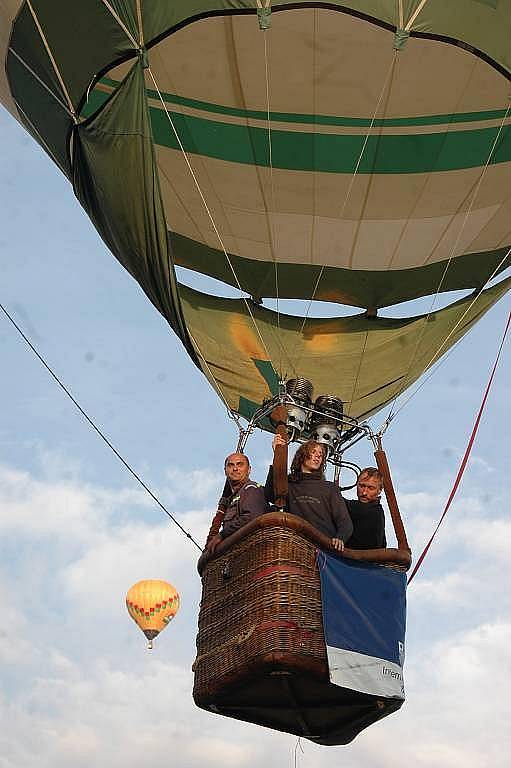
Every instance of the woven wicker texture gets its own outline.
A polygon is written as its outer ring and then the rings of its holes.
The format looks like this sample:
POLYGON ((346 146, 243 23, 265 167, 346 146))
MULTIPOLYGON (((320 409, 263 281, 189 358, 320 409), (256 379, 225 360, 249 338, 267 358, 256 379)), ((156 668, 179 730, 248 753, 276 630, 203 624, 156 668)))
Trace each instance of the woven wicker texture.
POLYGON ((268 654, 281 653, 307 656, 326 664, 326 650, 323 636, 320 583, 316 562, 316 547, 294 531, 278 526, 257 530, 234 545, 228 553, 210 562, 203 573, 203 594, 199 618, 199 630, 197 640, 197 658, 194 665, 195 677, 194 696, 201 699, 221 684, 221 680, 227 676, 231 679, 245 672, 248 665, 268 654))

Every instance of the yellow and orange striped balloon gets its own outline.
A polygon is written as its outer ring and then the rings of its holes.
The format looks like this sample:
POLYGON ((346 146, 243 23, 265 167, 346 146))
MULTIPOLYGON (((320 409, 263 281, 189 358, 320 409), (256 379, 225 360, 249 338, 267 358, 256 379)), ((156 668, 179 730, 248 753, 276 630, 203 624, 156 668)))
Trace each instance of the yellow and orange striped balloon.
POLYGON ((140 580, 129 589, 126 598, 126 604, 129 614, 144 633, 148 640, 148 648, 151 649, 153 639, 168 625, 179 609, 180 601, 179 594, 171 584, 163 580, 140 580))

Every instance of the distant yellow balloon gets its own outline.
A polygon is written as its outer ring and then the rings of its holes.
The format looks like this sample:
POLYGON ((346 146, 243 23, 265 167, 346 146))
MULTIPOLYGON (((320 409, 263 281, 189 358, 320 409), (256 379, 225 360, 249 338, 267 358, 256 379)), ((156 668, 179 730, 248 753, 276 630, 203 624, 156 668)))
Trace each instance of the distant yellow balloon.
POLYGON ((129 614, 144 633, 148 640, 148 648, 152 649, 152 640, 168 625, 179 609, 180 601, 179 594, 171 584, 162 580, 143 580, 138 582, 129 589, 126 598, 126 604, 129 614))

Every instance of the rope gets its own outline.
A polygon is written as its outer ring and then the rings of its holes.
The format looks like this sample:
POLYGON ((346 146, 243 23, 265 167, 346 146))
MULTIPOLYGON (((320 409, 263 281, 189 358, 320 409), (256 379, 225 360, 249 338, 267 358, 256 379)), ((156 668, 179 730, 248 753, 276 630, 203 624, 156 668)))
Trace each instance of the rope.
POLYGON ((434 364, 428 374, 423 378, 421 382, 402 404, 398 410, 393 414, 388 415, 384 422, 384 427, 383 431, 386 431, 389 425, 402 410, 407 406, 410 401, 423 387, 433 376, 438 370, 448 359, 461 342, 463 339, 461 338, 452 346, 444 356, 434 364))
POLYGON ((31 14, 47 55, 50 61, 53 70, 56 76, 67 102, 70 116, 76 125, 77 119, 73 103, 65 83, 45 34, 38 17, 30 1, 31 0, 27 0, 27 5, 31 14))
MULTIPOLYGON (((504 257, 471 302, 465 311, 455 324, 451 330, 444 339, 422 371, 418 378, 423 375, 438 357, 440 353, 459 326, 478 300, 484 291, 486 287, 496 275, 511 253, 511 247, 506 253, 504 257)), ((422 382, 408 397, 396 411, 389 413, 389 419, 393 420, 397 414, 401 412, 404 408, 422 387, 425 382, 422 382)), ((436 368, 426 380, 427 381, 438 368, 436 368)), ((395 406, 398 395, 394 400, 393 407, 395 406)))
POLYGON ((237 414, 231 408, 225 396, 217 378, 215 376, 209 364, 205 358, 201 350, 199 345, 191 332, 188 330, 190 338, 195 347, 198 354, 202 360, 210 375, 213 381, 215 386, 213 387, 224 404, 228 412, 228 417, 234 421, 237 425, 239 430, 241 431, 241 426, 237 414))
MULTIPOLYGON (((67 113, 72 120, 73 118, 73 114, 65 103, 60 99, 58 95, 53 92, 36 73, 24 60, 11 46, 9 50, 12 54, 26 69, 34 78, 46 91, 62 108, 67 113)), ((19 105, 15 99, 16 106, 19 107, 19 105)))
MULTIPOLYGON (((101 0, 102 3, 107 9, 119 25, 130 41, 136 50, 139 46, 139 45, 132 35, 128 28, 124 23, 119 15, 114 9, 111 4, 108 0, 101 0)), ((142 29, 141 24, 139 30, 141 36, 142 34, 142 29)))
MULTIPOLYGON (((488 167, 503 129, 505 121, 508 118, 511 105, 508 105, 504 116, 500 124, 499 129, 490 149, 487 159, 477 182, 474 187, 474 191, 461 226, 455 241, 451 249, 449 256, 427 314, 424 319, 423 326, 419 335, 400 389, 394 398, 390 408, 388 417, 391 421, 395 415, 394 409, 398 399, 406 388, 412 368, 417 356, 419 348, 425 332, 429 318, 432 313, 458 245, 471 213, 488 167)), ((497 273, 498 270, 507 258, 509 251, 497 268, 486 281, 483 287, 484 288, 497 273)), ((444 341, 440 348, 442 348, 458 326, 460 322, 453 328, 444 341)), ((418 378, 426 371, 431 363, 431 360, 424 368, 418 378)), ((432 360, 437 356, 435 355, 432 360)))
POLYGON ((304 750, 302 745, 301 742, 301 737, 298 737, 294 748, 294 768, 298 768, 298 749, 300 749, 301 753, 304 754, 304 750))
POLYGON ((440 519, 433 533, 421 554, 408 580, 408 584, 410 583, 421 566, 441 525, 447 513, 456 494, 467 464, 478 430, 498 365, 503 347, 511 324, 511 312, 510 310, 507 320, 496 358, 485 391, 472 431, 452 489, 440 519))
MULTIPOLYGON (((280 301, 278 275, 278 262, 276 256, 276 241, 274 220, 272 214, 276 212, 276 201, 274 177, 272 137, 272 116, 270 102, 270 86, 269 61, 267 37, 268 29, 263 30, 265 71, 266 114, 268 145, 268 157, 270 173, 270 209, 268 210, 265 204, 269 220, 269 227, 270 251, 274 269, 274 275, 276 298, 276 308, 277 320, 276 327, 269 325, 279 352, 279 365, 278 372, 280 381, 283 377, 283 355, 293 371, 297 375, 295 367, 288 350, 282 341, 280 318, 280 301)), ((264 191, 260 190, 265 201, 264 191)))
POLYGON ((403 30, 404 24, 404 17, 403 0, 398 0, 399 10, 399 24, 398 28, 403 30))
POLYGON ((54 153, 53 151, 47 143, 24 110, 16 100, 14 99, 16 106, 19 111, 23 116, 34 133, 37 137, 39 142, 45 149, 48 154, 60 169, 65 176, 68 171, 54 153))
MULTIPOLYGON (((274 216, 276 215, 275 190, 273 171, 272 132, 271 120, 270 97, 269 69, 268 62, 268 47, 266 31, 263 35, 264 43, 265 75, 267 114, 268 154, 270 173, 270 185, 272 213, 270 213, 270 223, 271 253, 274 266, 274 273, 276 297, 277 327, 280 341, 280 309, 279 298, 278 265, 275 250, 276 245, 274 216)), ((279 378, 282 379, 282 348, 280 348, 279 369, 279 378)))
MULTIPOLYGON (((360 165, 378 113, 383 98, 394 69, 397 55, 397 51, 394 51, 393 57, 382 88, 367 132, 352 175, 350 181, 341 210, 339 214, 339 219, 342 218, 346 209, 360 165)), ((310 298, 307 306, 306 311, 293 352, 294 357, 299 341, 300 336, 303 335, 304 327, 308 320, 312 304, 314 300, 326 266, 322 265, 319 272, 310 298)), ((296 368, 298 368, 304 353, 302 353, 296 363, 296 368)))
POLYGON ((362 366, 362 364, 366 349, 369 335, 369 331, 366 331, 364 342, 362 348, 357 371, 353 387, 352 392, 351 398, 347 407, 347 415, 350 415, 352 406, 354 401, 362 366))
POLYGON ((418 7, 416 9, 414 13, 409 20, 405 28, 407 30, 405 31, 410 31, 411 28, 416 19, 425 6, 428 1, 429 0, 422 0, 418 7))
POLYGON ((193 537, 166 508, 136 472, 131 467, 128 463, 94 422, 55 373, 2 304, 0 302, 0 309, 18 332, 31 350, 39 360, 58 385, 65 393, 88 423, 111 450, 130 473, 165 513, 177 526, 186 537, 201 551, 203 550, 193 537))
MULTIPOLYGON (((232 273, 239 291, 243 294, 244 293, 237 275, 222 238, 201 188, 196 175, 192 167, 187 153, 183 145, 178 133, 171 115, 168 110, 150 67, 147 68, 160 101, 166 114, 190 173, 212 226, 220 244, 222 250, 232 273)), ((264 350, 268 360, 272 363, 272 359, 249 304, 246 296, 241 296, 243 301, 254 326, 255 330, 264 350)))

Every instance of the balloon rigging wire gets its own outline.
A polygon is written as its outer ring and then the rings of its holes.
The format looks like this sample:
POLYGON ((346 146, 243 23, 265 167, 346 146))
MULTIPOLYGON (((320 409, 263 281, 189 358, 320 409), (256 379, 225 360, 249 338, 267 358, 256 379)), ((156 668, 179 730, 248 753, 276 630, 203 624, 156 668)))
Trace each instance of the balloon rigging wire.
POLYGON ((404 25, 404 17, 403 0, 398 0, 399 10, 399 29, 403 29, 404 25))
POLYGON ((294 748, 294 768, 298 768, 298 749, 300 749, 301 753, 304 754, 304 750, 302 745, 301 742, 301 737, 298 737, 294 748))
MULTIPOLYGON (((398 51, 394 51, 392 59, 387 73, 369 126, 364 138, 363 144, 353 171, 343 204, 338 217, 339 221, 343 216, 345 211, 364 155, 372 130, 386 90, 393 73, 398 51)), ((297 340, 293 352, 293 358, 297 350, 299 339, 303 334, 305 326, 309 318, 310 311, 326 266, 323 264, 320 269, 314 285, 312 293, 307 305, 306 312, 301 325, 297 340)), ((298 368, 303 356, 303 351, 297 360, 296 367, 298 368)))
POLYGON ((143 22, 142 17, 141 0, 136 0, 136 4, 137 18, 139 33, 139 44, 142 48, 144 45, 144 41, 143 22))
MULTIPOLYGON (((265 78, 267 118, 268 154, 270 177, 271 205, 270 216, 270 224, 269 231, 271 243, 271 253, 274 266, 274 272, 276 299, 277 327, 279 340, 281 339, 280 328, 280 309, 279 298, 278 265, 275 250, 276 246, 275 229, 276 203, 275 189, 273 171, 272 130, 270 102, 270 90, 267 34, 268 30, 263 30, 264 48, 265 78)), ((279 365, 279 378, 282 379, 282 348, 280 348, 279 365)))
MULTIPOLYGON (((195 173, 190 162, 188 155, 183 145, 171 115, 166 105, 152 72, 151 67, 147 69, 168 119, 197 190, 199 194, 205 210, 211 223, 240 292, 245 293, 241 285, 234 267, 225 246, 222 238, 195 173)), ((272 359, 250 306, 246 296, 241 296, 258 336, 270 363, 272 359)))
MULTIPOLYGON (((197 353, 201 359, 211 378, 210 383, 217 394, 223 402, 227 410, 228 417, 236 423, 239 432, 241 433, 242 429, 239 420, 234 412, 231 408, 217 378, 216 378, 197 341, 189 329, 187 328, 188 335, 194 346, 197 353)), ((167 248, 167 267, 169 275, 173 273, 174 269, 170 257, 170 248, 167 248)))
POLYGON ((362 365, 363 359, 366 351, 369 334, 369 330, 366 330, 365 336, 359 360, 359 362, 350 400, 347 406, 346 412, 349 417, 351 411, 351 407, 353 404, 358 383, 360 376, 362 365))
POLYGON ((24 110, 14 98, 14 102, 17 108, 23 116, 43 147, 51 158, 64 174, 65 176, 68 172, 49 146, 40 133, 36 127, 30 119, 24 110))
POLYGON ((46 37, 40 23, 36 13, 33 8, 30 0, 27 0, 26 6, 27 5, 31 14, 51 65, 59 83, 68 105, 70 115, 73 121, 76 123, 77 119, 74 106, 63 78, 46 37))
POLYGON ((429 0, 422 0, 411 17, 406 25, 405 29, 406 31, 410 31, 413 24, 418 16, 424 8, 428 1, 429 0))
MULTIPOLYGON (((391 94, 397 59, 397 51, 394 51, 393 58, 379 100, 377 107, 373 115, 373 123, 382 103, 385 91, 388 91, 383 110, 383 118, 387 113, 388 103, 391 94)), ((361 351, 358 365, 351 396, 346 409, 348 415, 350 415, 353 403, 354 403, 358 384, 362 368, 363 360, 367 349, 367 345, 369 337, 369 331, 367 329, 361 351)), ((360 216, 362 216, 365 210, 371 184, 371 177, 368 184, 360 216)), ((346 205, 346 199, 340 216, 343 215, 346 205)), ((349 193, 351 189, 354 182, 354 177, 352 177, 349 193)), ((352 253, 355 246, 355 242, 352 247, 352 253)), ((361 161, 360 157, 357 169, 361 161)), ((359 228, 357 228, 357 236, 358 234, 359 228)), ((381 130, 379 135, 381 138, 381 130)))
MULTIPOLYGON (((471 82, 476 69, 478 60, 475 56, 464 86, 460 89, 456 105, 451 109, 450 118, 447 122, 447 126, 441 137, 441 141, 438 142, 434 159, 432 158, 429 169, 421 185, 414 203, 407 216, 407 218, 397 241, 394 246, 392 256, 387 265, 388 272, 392 267, 397 254, 406 235, 410 223, 416 215, 422 198, 435 173, 435 168, 439 161, 442 154, 445 150, 447 139, 451 137, 450 129, 454 122, 455 118, 463 104, 463 100, 467 98, 467 94, 470 90, 471 82)), ((441 242, 453 220, 451 216, 450 222, 443 229, 441 233, 437 238, 437 245, 441 242)), ((457 207, 458 213, 463 207, 470 195, 470 190, 457 207)), ((429 259, 429 257, 422 264, 423 267, 429 259)))
POLYGON ((504 331, 497 354, 474 424, 469 440, 462 459, 452 488, 440 519, 429 540, 423 550, 408 580, 409 585, 421 566, 453 501, 467 465, 478 430, 480 423, 490 392, 493 381, 500 359, 502 351, 511 323, 511 312, 510 310, 507 320, 504 331))
MULTIPOLYGON (((406 388, 406 386, 420 342, 425 331, 426 326, 425 323, 420 330, 410 358, 410 362, 407 368, 405 376, 399 378, 402 378, 402 383, 392 401, 391 408, 384 422, 386 431, 393 419, 393 408, 398 398, 406 388)), ((451 125, 458 108, 468 89, 476 64, 475 58, 474 62, 466 83, 460 92, 457 103, 456 108, 452 110, 451 117, 446 130, 443 134, 443 139, 438 145, 435 162, 437 162, 444 149, 451 125)), ((409 219, 414 213, 431 177, 433 170, 430 170, 423 184, 412 210, 409 215, 409 219)), ((390 269, 399 245, 403 238, 409 222, 407 222, 401 233, 398 243, 395 247, 393 256, 388 265, 388 269, 390 269)), ((449 260, 442 276, 441 275, 440 283, 436 290, 437 296, 442 283, 445 279, 450 263, 449 260)), ((470 193, 465 196, 462 202, 458 207, 458 212, 471 194, 470 193)), ((436 295, 428 309, 430 314, 434 306, 436 295)), ((444 237, 449 225, 444 230, 438 242, 444 237)), ((423 383, 429 379, 434 371, 427 376, 423 383)))
POLYGON ((234 421, 235 421, 240 432, 243 430, 237 415, 229 405, 226 397, 223 392, 218 380, 215 376, 208 362, 202 352, 199 345, 191 332, 187 329, 191 340, 195 347, 197 352, 202 360, 210 375, 213 380, 215 390, 223 402, 228 412, 228 417, 234 421))
MULTIPOLYGON (((270 325, 269 328, 274 332, 274 336, 279 352, 279 367, 278 371, 279 377, 282 381, 283 375, 282 362, 284 354, 293 372, 297 375, 296 369, 287 349, 282 340, 280 320, 280 304, 278 274, 278 263, 275 251, 276 247, 275 225, 274 220, 276 212, 276 201, 274 177, 272 133, 272 123, 270 101, 270 75, 267 34, 271 30, 263 30, 264 45, 266 102, 267 120, 268 152, 268 157, 270 173, 271 210, 267 211, 270 223, 268 228, 270 241, 270 248, 274 270, 276 301, 277 327, 270 325)), ((263 191, 262 191, 263 200, 266 200, 263 191)))
MULTIPOLYGON (((402 385, 392 401, 387 420, 391 421, 402 408, 395 410, 396 402, 405 390, 422 341, 426 330, 428 321, 433 311, 447 274, 454 258, 454 255, 473 208, 478 194, 501 135, 505 122, 508 118, 511 107, 509 103, 492 144, 486 162, 474 187, 471 199, 455 241, 451 249, 450 254, 427 313, 424 317, 424 321, 416 342, 402 385)), ((510 254, 511 248, 506 254, 504 258, 486 281, 471 304, 446 337, 439 348, 417 378, 423 375, 440 352, 487 285, 497 273, 510 254)), ((408 403, 409 397, 404 404, 408 403)))
POLYGON ((151 490, 137 473, 132 468, 111 442, 82 407, 69 390, 55 373, 4 306, 0 302, 0 309, 18 332, 28 346, 61 389, 62 389, 88 423, 111 450, 123 465, 170 519, 193 544, 202 552, 202 548, 194 538, 181 524, 163 504, 151 490))
MULTIPOLYGON (((47 85, 18 53, 11 45, 9 51, 23 66, 38 83, 62 108, 71 119, 73 118, 73 113, 65 102, 55 93, 47 85)), ((16 106, 21 109, 16 101, 15 99, 16 106)))
MULTIPOLYGON (((139 49, 139 45, 130 32, 128 28, 123 22, 119 15, 112 6, 108 0, 101 0, 101 2, 110 13, 119 25, 135 48, 139 49)), ((139 32, 142 37, 142 28, 140 23, 140 27, 139 32)))
MULTIPOLYGON (((438 358, 443 348, 481 296, 487 286, 498 273, 501 267, 511 254, 511 248, 509 248, 504 257, 494 270, 483 286, 479 290, 474 298, 450 331, 424 368, 420 375, 422 376, 438 358)), ((405 400, 395 412, 388 416, 392 420, 403 409, 422 387, 427 380, 437 371, 439 366, 437 365, 431 373, 405 400)))

